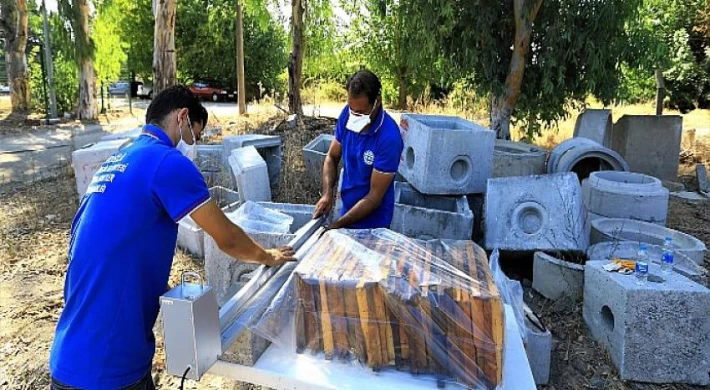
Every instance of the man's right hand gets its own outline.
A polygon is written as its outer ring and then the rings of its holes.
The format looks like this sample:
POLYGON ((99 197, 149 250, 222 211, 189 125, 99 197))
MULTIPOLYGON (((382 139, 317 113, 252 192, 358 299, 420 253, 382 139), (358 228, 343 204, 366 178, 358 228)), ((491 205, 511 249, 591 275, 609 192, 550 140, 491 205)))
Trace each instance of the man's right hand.
POLYGON ((279 266, 287 262, 296 261, 295 252, 292 248, 288 247, 282 247, 277 249, 269 249, 265 250, 265 253, 259 261, 261 263, 265 265, 270 267, 274 267, 279 266))
POLYGON ((327 216, 331 211, 333 207, 334 201, 332 196, 323 195, 317 203, 313 214, 313 218, 318 218, 322 216, 327 216))

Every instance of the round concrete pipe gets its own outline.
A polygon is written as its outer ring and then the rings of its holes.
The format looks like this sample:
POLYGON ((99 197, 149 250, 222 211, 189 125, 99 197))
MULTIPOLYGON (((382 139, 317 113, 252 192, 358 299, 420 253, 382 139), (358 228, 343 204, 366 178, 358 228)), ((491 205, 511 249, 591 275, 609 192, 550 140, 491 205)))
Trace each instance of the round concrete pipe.
MULTIPOLYGON (((603 242, 590 246, 587 250, 587 257, 591 260, 613 260, 614 258, 631 259, 636 259, 640 243, 632 241, 618 241, 616 242, 603 242)), ((704 268, 697 264, 687 256, 680 252, 674 253, 674 270, 678 273, 691 279, 697 282, 703 282, 707 273, 704 268)), ((647 244, 647 251, 650 261, 659 265, 663 252, 663 248, 657 245, 647 244)))
POLYGON ((494 152, 492 177, 528 176, 541 174, 545 173, 545 163, 547 156, 547 151, 536 146, 525 143, 502 140, 496 140, 494 152))
POLYGON ((582 182, 583 199, 592 220, 600 216, 608 218, 626 218, 665 225, 666 218, 668 210, 669 192, 656 177, 636 173, 612 171, 600 171, 591 173, 590 177, 582 182))
POLYGON ((624 159, 616 152, 586 138, 574 138, 565 141, 553 149, 548 164, 548 173, 567 172, 575 172, 580 180, 586 179, 592 172, 608 170, 619 171, 629 171, 628 165, 624 159))
POLYGON ((611 142, 612 120, 611 110, 607 109, 587 109, 578 116, 576 122, 573 137, 581 137, 590 139, 606 147, 611 147, 611 142))
POLYGON ((654 245, 663 246, 665 237, 671 237, 673 241, 673 246, 676 251, 687 256, 697 264, 703 265, 705 253, 707 249, 705 244, 696 238, 688 234, 651 223, 627 219, 613 218, 604 218, 591 221, 591 231, 590 244, 596 244, 602 242, 611 242, 628 241, 641 242, 654 245))

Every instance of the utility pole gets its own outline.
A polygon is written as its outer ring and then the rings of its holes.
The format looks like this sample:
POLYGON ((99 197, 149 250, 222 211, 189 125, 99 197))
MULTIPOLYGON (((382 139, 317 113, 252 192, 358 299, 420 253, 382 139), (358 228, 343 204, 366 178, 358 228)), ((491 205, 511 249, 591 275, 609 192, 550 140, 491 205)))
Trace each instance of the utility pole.
POLYGON ((57 114, 56 99, 53 81, 53 73, 52 56, 50 44, 50 37, 48 20, 45 2, 45 0, 42 0, 42 8, 44 37, 43 41, 44 45, 45 55, 44 55, 47 78, 47 82, 49 91, 50 109, 50 118, 57 118, 57 114))
POLYGON ((244 59, 243 38, 243 7, 241 3, 244 0, 237 0, 237 18, 236 22, 237 28, 236 35, 237 45, 237 70, 238 92, 238 112, 240 116, 246 114, 246 103, 244 59))
POLYGON ((657 87, 656 104, 656 115, 662 115, 663 111, 663 105, 665 94, 665 84, 663 74, 661 69, 656 69, 655 74, 656 83, 657 87))

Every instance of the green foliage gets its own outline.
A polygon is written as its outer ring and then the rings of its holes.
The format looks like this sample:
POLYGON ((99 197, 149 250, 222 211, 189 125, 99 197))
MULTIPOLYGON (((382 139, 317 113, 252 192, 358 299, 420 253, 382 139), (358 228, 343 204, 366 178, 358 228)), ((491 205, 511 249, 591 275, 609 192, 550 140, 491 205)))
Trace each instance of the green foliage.
POLYGON ((122 42, 122 46, 123 50, 126 54, 125 64, 129 73, 143 80, 147 80, 152 79, 153 46, 154 38, 154 17, 152 11, 152 0, 110 0, 118 10, 118 33, 122 42))
MULTIPOLYGON (((178 3, 178 14, 175 31, 179 78, 184 82, 200 79, 212 79, 227 86, 236 87, 236 10, 234 1, 228 0, 205 0, 178 3)), ((248 12, 245 6, 244 19, 244 35, 245 73, 247 96, 254 96, 258 94, 258 83, 262 82, 262 88, 281 90, 285 87, 278 82, 278 76, 286 65, 287 57, 285 46, 286 42, 285 31, 272 20, 264 24, 259 18, 259 13, 248 12)))
POLYGON ((98 80, 107 80, 111 81, 119 79, 122 67, 125 63, 127 59, 127 55, 124 49, 126 45, 122 38, 121 21, 125 14, 122 5, 121 0, 106 0, 98 5, 97 15, 93 24, 92 34, 96 45, 95 59, 94 64, 96 71, 96 76, 98 80))

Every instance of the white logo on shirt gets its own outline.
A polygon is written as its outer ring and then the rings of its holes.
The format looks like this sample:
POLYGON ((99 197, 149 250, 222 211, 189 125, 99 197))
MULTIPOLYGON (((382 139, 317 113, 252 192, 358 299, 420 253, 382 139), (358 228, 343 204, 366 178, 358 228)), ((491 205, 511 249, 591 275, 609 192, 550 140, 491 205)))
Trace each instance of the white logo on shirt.
POLYGON ((372 165, 374 162, 374 154, 371 150, 367 150, 364 154, 363 156, 364 162, 368 165, 372 165))

